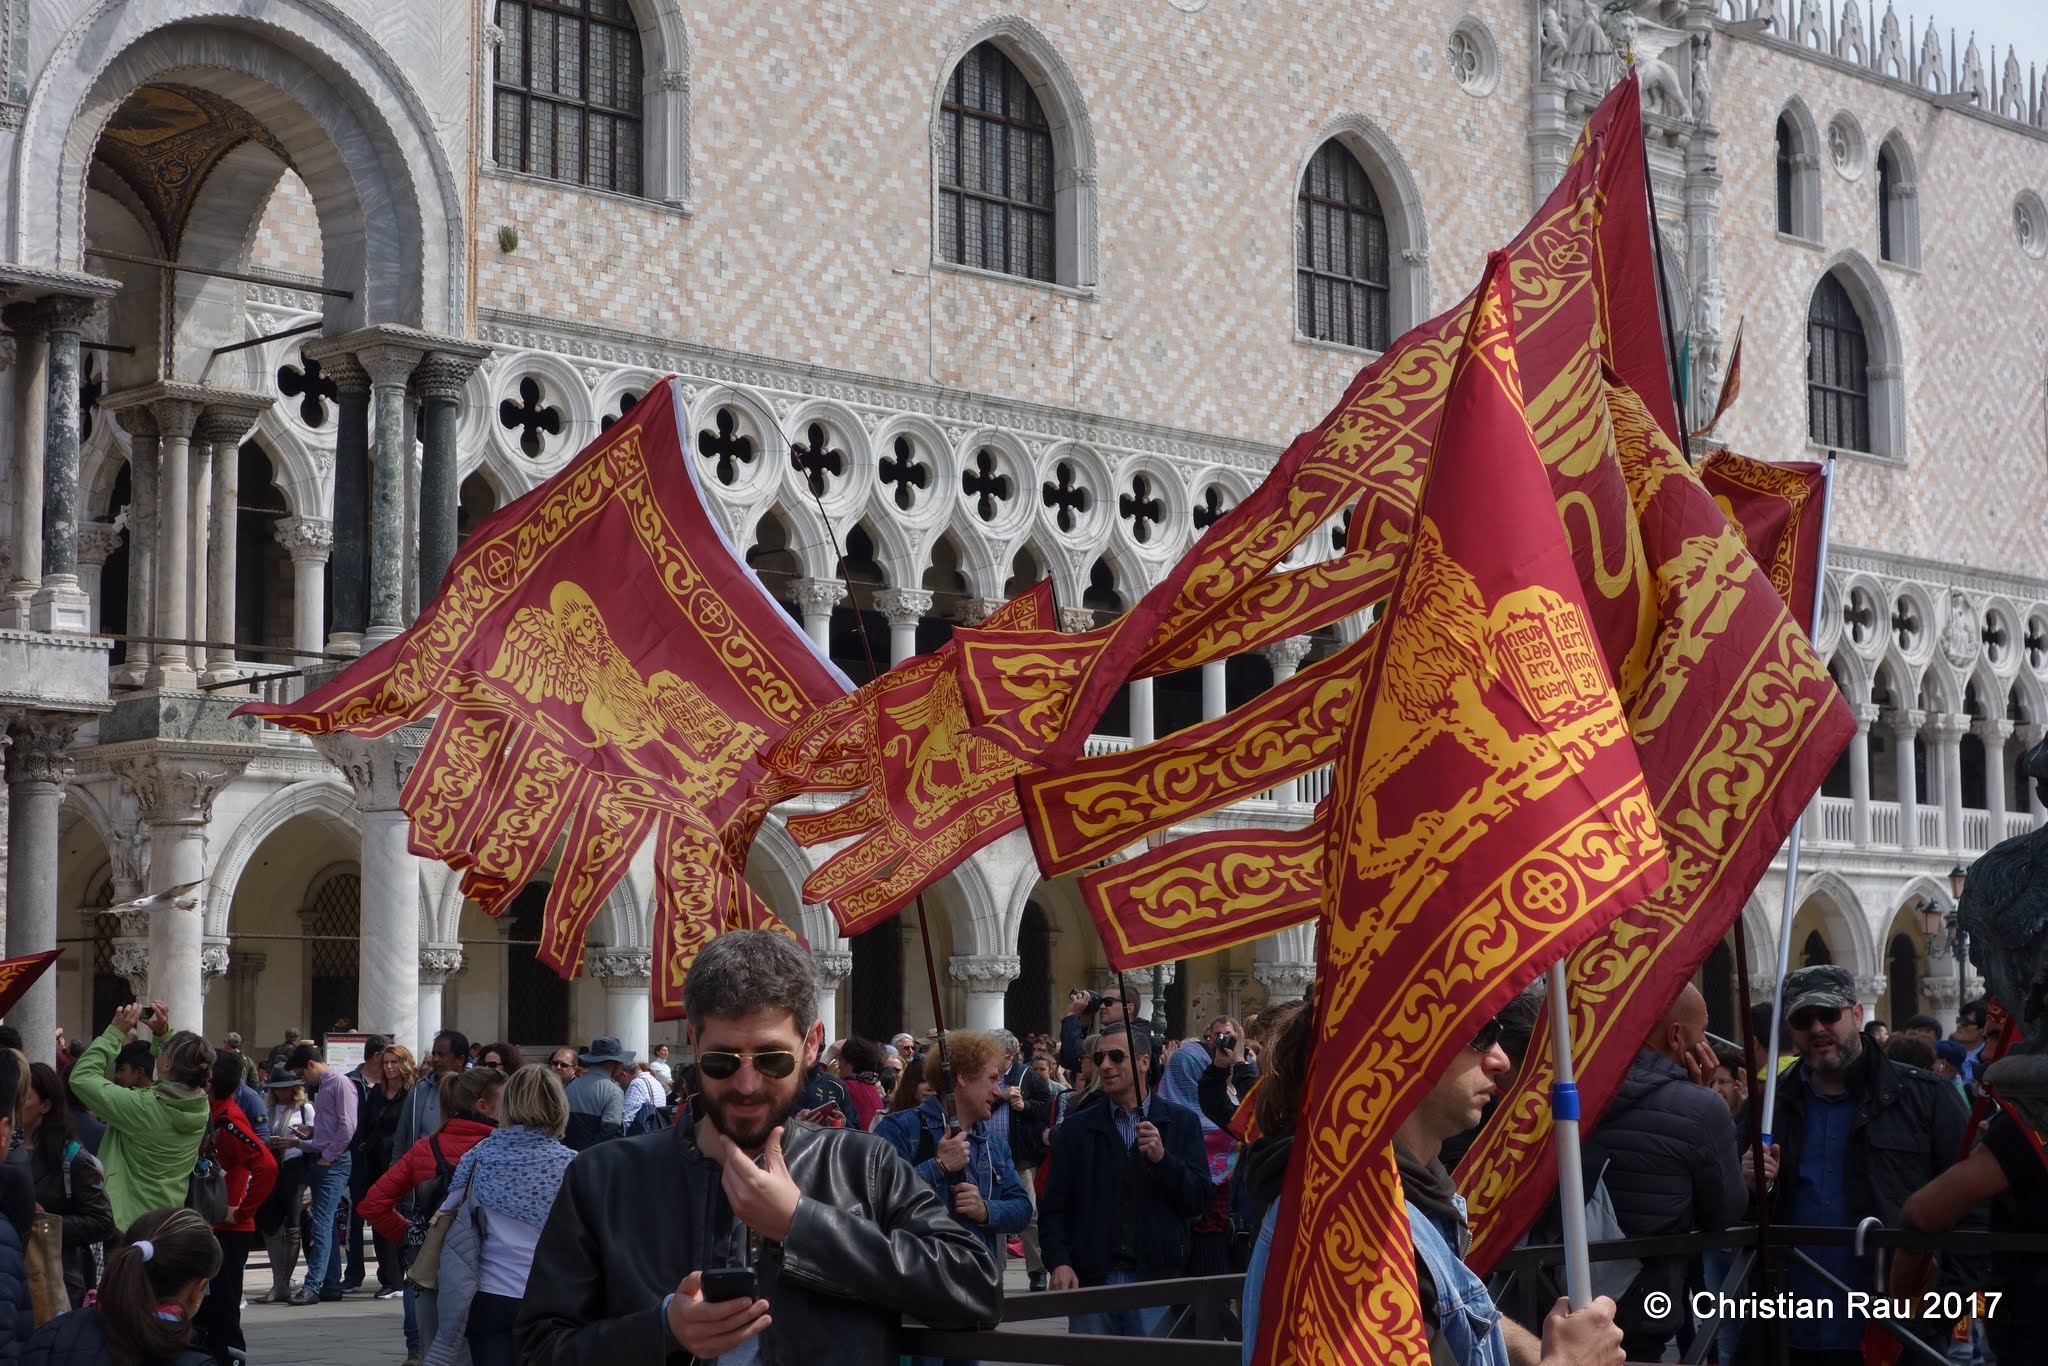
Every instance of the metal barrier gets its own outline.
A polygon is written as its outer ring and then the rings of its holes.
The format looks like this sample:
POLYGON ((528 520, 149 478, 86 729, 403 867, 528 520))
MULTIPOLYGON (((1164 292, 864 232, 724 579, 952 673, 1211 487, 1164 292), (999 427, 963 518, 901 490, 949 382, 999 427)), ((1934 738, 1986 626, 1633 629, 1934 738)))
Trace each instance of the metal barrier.
POLYGON ((944 1331, 906 1325, 901 1348, 908 1355, 1064 1366, 1237 1366, 1241 1359, 1238 1319, 1232 1308, 1242 1291, 1243 1276, 1226 1275, 1151 1281, 1004 1297, 1001 1328, 970 1332, 944 1331), (1020 1331, 1006 1325, 1114 1310, 1162 1307, 1172 1309, 1155 1337, 1141 1338, 1065 1333, 1057 1335, 1020 1331))

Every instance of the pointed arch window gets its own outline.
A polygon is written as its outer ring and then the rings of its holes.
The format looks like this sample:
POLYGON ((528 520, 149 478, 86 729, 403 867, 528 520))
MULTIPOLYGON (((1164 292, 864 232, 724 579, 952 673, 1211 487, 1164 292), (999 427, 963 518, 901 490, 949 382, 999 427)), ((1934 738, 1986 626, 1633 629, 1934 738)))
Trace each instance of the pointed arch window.
POLYGON ((1296 228, 1298 329, 1303 336, 1376 351, 1385 350, 1391 339, 1391 280, 1388 224, 1378 192, 1358 159, 1334 137, 1317 150, 1304 174, 1299 191, 1296 228))
POLYGON ((1778 232, 1790 235, 1794 232, 1794 197, 1793 152, 1794 136, 1788 117, 1781 115, 1777 122, 1775 136, 1776 196, 1776 224, 1778 232))
POLYGON ((953 70, 944 92, 935 137, 935 165, 938 193, 935 239, 941 261, 1047 282, 1055 280, 1058 260, 1056 225, 1056 161, 1053 131, 1037 94, 1021 69, 994 43, 984 42, 969 52, 953 70))
POLYGON ((1909 157, 1899 136, 1895 134, 1880 145, 1877 157, 1878 219, 1880 259, 1891 264, 1912 268, 1919 267, 1919 240, 1917 210, 1917 188, 1909 157))
POLYGON ((1808 313, 1808 374, 1809 432, 1811 440, 1823 446, 1866 452, 1871 450, 1871 412, 1868 344, 1863 323, 1852 298, 1835 275, 1824 275, 1814 291, 1808 313))
POLYGON ((640 29, 628 0, 498 0, 494 14, 503 37, 494 57, 493 153, 500 166, 549 179, 637 196, 643 192, 643 61, 640 29))
POLYGON ((1780 112, 1774 131, 1775 193, 1775 227, 1780 234, 1812 242, 1821 239, 1819 136, 1804 108, 1794 103, 1780 112))

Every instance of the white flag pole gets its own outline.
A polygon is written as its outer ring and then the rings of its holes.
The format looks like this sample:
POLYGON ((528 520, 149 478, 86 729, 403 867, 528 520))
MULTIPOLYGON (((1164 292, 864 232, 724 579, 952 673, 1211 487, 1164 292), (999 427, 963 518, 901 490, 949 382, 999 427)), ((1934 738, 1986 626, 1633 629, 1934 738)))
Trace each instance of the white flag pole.
POLYGON ((1586 1195, 1581 1164, 1579 1095, 1573 1068, 1570 1013, 1566 995, 1566 970, 1561 959, 1550 967, 1548 1001, 1551 1014, 1555 1074, 1550 1099, 1558 1163, 1567 1295, 1573 1311, 1587 1307, 1593 1299, 1586 1211, 1586 1195))
MULTIPOLYGON (((1772 996, 1772 1011, 1765 1067, 1766 1078, 1761 1121, 1761 1142, 1766 1150, 1774 1143, 1772 1130, 1779 1076, 1778 1060, 1783 1029, 1784 983, 1789 967, 1793 926, 1797 908, 1796 897, 1804 812, 1794 822, 1789 836, 1786 869, 1772 996)), ((1835 466, 1835 455, 1831 450, 1823 466, 1823 505, 1813 607, 1809 636, 1817 626, 1824 598, 1825 578, 1830 538, 1835 466)))

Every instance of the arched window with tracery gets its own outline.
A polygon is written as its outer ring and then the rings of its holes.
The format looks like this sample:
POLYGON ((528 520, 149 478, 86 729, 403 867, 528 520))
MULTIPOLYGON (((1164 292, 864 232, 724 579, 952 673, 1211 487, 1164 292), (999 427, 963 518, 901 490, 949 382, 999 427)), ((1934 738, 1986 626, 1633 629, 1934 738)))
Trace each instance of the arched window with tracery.
POLYGON ((358 1024, 361 937, 360 916, 361 881, 358 872, 337 872, 325 878, 314 891, 304 917, 307 937, 309 1028, 314 1034, 324 1034, 342 1019, 358 1024))
POLYGON ((934 139, 937 191, 936 252, 943 261, 1043 281, 1056 279, 1056 156, 1051 124, 1025 73, 994 43, 984 42, 969 52, 954 68, 944 93, 934 139))
POLYGON ((627 0, 497 0, 496 23, 503 36, 494 57, 494 154, 499 166, 552 180, 634 195, 643 193, 643 64, 640 30, 627 0))
POLYGON ((1808 313, 1808 370, 1809 432, 1811 440, 1826 447, 1867 452, 1871 450, 1871 421, 1869 351, 1864 325, 1855 304, 1843 284, 1832 273, 1822 277, 1813 294, 1808 313))
POLYGON ((1391 338, 1391 287, 1388 225, 1378 192, 1357 157, 1336 138, 1324 143, 1309 163, 1300 185, 1296 228, 1298 329, 1303 336, 1376 351, 1385 349, 1391 338))

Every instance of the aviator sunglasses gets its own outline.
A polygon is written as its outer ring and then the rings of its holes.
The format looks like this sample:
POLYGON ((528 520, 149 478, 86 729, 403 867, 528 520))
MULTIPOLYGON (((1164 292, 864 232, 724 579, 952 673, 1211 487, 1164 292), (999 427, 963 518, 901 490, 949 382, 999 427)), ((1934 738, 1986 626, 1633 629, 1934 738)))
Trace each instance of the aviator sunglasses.
POLYGON ((797 1058, 795 1053, 787 1050, 776 1050, 747 1054, 719 1051, 698 1052, 697 1057, 697 1068, 704 1076, 721 1081, 729 1079, 738 1073, 743 1062, 751 1060, 759 1073, 766 1078, 780 1080, 788 1077, 796 1070, 797 1058))

